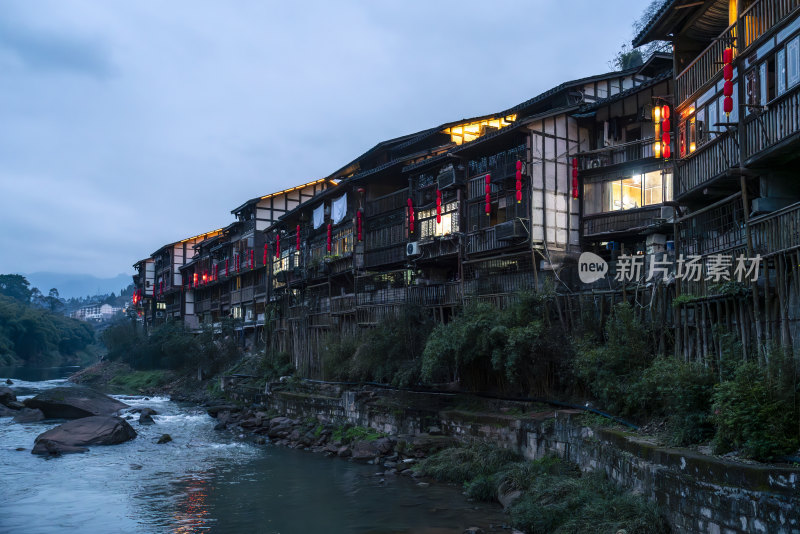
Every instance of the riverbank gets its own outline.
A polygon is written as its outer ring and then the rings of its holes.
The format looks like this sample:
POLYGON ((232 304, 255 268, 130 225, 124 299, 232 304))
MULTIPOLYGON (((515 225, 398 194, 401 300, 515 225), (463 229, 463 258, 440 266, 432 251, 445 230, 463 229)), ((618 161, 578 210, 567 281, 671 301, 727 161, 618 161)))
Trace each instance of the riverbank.
MULTIPOLYGON (((800 530, 800 470, 790 467, 736 462, 728 459, 704 455, 692 450, 660 446, 622 427, 581 411, 557 409, 540 404, 480 398, 468 395, 419 392, 296 381, 289 384, 273 385, 267 395, 228 385, 224 394, 246 406, 239 411, 217 410, 217 416, 230 412, 222 426, 232 431, 270 437, 291 447, 304 448, 338 456, 344 443, 332 442, 336 450, 317 440, 324 431, 341 428, 362 428, 356 432, 375 432, 412 449, 400 459, 416 458, 419 449, 413 443, 465 444, 477 440, 514 452, 531 461, 554 456, 575 465, 582 471, 601 473, 616 485, 659 505, 675 532, 794 532, 800 530)), ((384 465, 385 454, 376 454, 372 445, 359 443, 349 446, 351 455, 357 447, 362 460, 384 465)))

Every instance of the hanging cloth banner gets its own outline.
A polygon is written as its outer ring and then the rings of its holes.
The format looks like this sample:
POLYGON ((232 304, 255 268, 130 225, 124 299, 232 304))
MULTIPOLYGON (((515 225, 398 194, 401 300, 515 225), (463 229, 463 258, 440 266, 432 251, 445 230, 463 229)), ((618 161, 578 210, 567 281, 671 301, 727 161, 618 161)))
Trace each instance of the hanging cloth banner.
POLYGON ((333 224, 337 224, 345 218, 347 210, 347 195, 346 193, 339 198, 334 200, 332 204, 331 215, 332 220, 333 224))
POLYGON ((324 204, 321 204, 319 207, 313 210, 313 228, 316 229, 320 228, 324 223, 324 204))

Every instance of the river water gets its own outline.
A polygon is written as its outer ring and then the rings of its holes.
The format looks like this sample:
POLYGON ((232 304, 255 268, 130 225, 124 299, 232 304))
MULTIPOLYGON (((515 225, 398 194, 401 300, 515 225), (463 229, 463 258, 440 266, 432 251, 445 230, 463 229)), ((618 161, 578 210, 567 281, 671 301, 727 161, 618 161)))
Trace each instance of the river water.
MULTIPOLYGON (((10 418, 0 418, 0 532, 30 534, 64 532, 97 533, 225 532, 294 533, 459 533, 471 525, 498 532, 505 518, 497 505, 467 502, 457 487, 439 484, 421 487, 410 477, 377 476, 380 468, 271 445, 255 445, 225 432, 213 431, 214 420, 201 409, 172 402, 165 398, 116 397, 132 406, 152 408, 158 412, 153 426, 132 424, 139 434, 136 439, 120 445, 90 447, 90 452, 49 459, 29 454, 35 437, 59 422, 49 421, 26 424, 13 424, 10 418), (173 442, 161 445, 154 443, 163 432, 172 435, 173 442)), ((12 388, 21 400, 47 388, 66 385, 64 369, 39 372, 0 369, 0 377, 15 379, 12 388)))

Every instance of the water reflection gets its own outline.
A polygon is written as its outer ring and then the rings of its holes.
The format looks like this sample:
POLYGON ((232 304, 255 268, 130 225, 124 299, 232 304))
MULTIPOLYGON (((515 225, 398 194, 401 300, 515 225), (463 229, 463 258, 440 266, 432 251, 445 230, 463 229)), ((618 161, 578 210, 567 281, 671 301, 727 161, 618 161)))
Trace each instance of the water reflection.
MULTIPOLYGON (((112 447, 92 447, 89 453, 47 460, 29 454, 35 436, 54 425, 53 421, 13 425, 9 418, 0 418, 0 532, 33 534, 71 531, 84 533, 129 532, 163 533, 232 532, 294 533, 298 532, 459 534, 468 526, 500 525, 504 518, 499 507, 465 502, 459 488, 437 485, 419 488, 411 478, 375 475, 383 469, 283 448, 243 443, 213 429, 214 421, 198 408, 182 406, 162 398, 124 398, 129 405, 155 408, 154 425, 142 426, 130 421, 139 434, 135 440, 112 447), (158 445, 155 441, 162 433, 170 433, 174 442, 158 445)), ((22 382, 13 385, 20 392, 62 383, 22 382)))

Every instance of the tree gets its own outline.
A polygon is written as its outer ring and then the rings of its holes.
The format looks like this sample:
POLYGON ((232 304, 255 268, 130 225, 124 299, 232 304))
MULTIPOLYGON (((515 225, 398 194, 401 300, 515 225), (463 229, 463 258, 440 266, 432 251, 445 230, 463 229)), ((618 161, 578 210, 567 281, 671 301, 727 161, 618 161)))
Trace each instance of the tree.
POLYGON ((54 312, 59 309, 63 307, 63 303, 59 297, 59 293, 57 288, 51 288, 49 291, 48 297, 46 297, 47 304, 51 312, 54 312))
POLYGON ((16 274, 8 274, 4 275, 0 275, 0 294, 8 296, 22 302, 29 303, 31 298, 30 284, 24 276, 16 274))
POLYGON ((31 291, 31 296, 30 301, 33 306, 40 308, 46 308, 47 304, 44 296, 38 288, 34 287, 31 291))
MULTIPOLYGON (((620 50, 609 63, 610 68, 617 70, 624 70, 638 66, 648 59, 655 53, 664 52, 671 53, 672 49, 671 43, 664 41, 655 41, 634 49, 627 43, 623 44, 620 50)), ((660 11, 666 0, 651 0, 638 19, 634 21, 632 26, 634 35, 638 35, 642 30, 646 28, 655 15, 660 11)))

